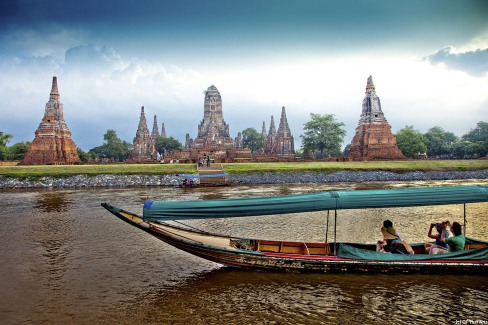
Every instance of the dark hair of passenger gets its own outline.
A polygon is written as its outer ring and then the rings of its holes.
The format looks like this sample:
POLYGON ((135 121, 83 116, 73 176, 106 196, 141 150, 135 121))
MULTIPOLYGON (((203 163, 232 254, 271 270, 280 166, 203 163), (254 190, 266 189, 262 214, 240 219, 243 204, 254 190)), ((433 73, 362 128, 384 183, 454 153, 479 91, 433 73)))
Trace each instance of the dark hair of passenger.
POLYGON ((457 236, 462 234, 462 227, 458 222, 454 222, 452 225, 452 230, 454 234, 455 235, 457 236))
POLYGON ((383 227, 385 228, 389 228, 393 227, 393 225, 392 221, 388 220, 385 220, 383 223, 383 227))

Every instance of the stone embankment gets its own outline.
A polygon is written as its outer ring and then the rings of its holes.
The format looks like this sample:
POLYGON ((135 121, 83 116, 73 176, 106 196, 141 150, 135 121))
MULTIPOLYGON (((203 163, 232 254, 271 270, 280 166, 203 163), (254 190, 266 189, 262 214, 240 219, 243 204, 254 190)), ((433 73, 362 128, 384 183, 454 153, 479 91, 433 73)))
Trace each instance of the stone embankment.
MULTIPOLYGON (((356 182, 412 181, 488 179, 488 170, 479 170, 477 171, 451 171, 423 172, 419 171, 403 173, 397 173, 385 171, 341 171, 332 173, 308 172, 258 173, 248 173, 228 176, 229 181, 248 185, 257 184, 315 183, 356 182)), ((19 179, 0 176, 0 189, 33 188, 73 188, 96 187, 126 187, 149 186, 171 186, 180 179, 174 175, 100 175, 94 176, 78 175, 64 178, 48 177, 42 177, 34 180, 30 179, 19 179)))

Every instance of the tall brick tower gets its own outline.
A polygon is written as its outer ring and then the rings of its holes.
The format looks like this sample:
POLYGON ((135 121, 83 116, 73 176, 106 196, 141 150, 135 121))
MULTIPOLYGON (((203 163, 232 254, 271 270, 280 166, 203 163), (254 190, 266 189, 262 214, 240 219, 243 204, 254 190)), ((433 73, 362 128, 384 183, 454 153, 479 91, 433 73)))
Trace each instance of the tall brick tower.
POLYGON ((236 148, 233 140, 229 134, 229 125, 225 123, 223 116, 221 95, 217 88, 213 84, 205 91, 204 108, 204 117, 198 128, 198 136, 193 142, 192 149, 215 150, 220 150, 230 148, 236 148))
POLYGON ((291 133, 287 120, 285 107, 283 105, 281 114, 280 123, 276 135, 274 147, 274 154, 281 156, 294 156, 294 139, 291 133))
POLYGON ((53 78, 49 101, 46 103, 44 116, 38 128, 35 132, 35 137, 30 145, 26 154, 20 164, 23 165, 40 165, 63 164, 76 164, 80 162, 77 152, 77 146, 71 138, 71 133, 68 128, 64 119, 63 112, 63 105, 59 100, 60 97, 57 82, 57 78, 55 75, 53 78))
POLYGON ((133 160, 145 160, 153 158, 157 158, 154 156, 155 152, 154 142, 148 129, 144 110, 144 106, 142 106, 141 109, 140 119, 137 130, 136 135, 133 141, 133 148, 130 159, 133 160))
POLYGON ((396 139, 391 131, 391 127, 384 116, 379 98, 376 94, 375 87, 373 83, 372 76, 369 76, 366 87, 365 98, 363 99, 362 112, 356 131, 355 135, 352 140, 348 158, 355 160, 397 160, 406 159, 398 147, 396 139))

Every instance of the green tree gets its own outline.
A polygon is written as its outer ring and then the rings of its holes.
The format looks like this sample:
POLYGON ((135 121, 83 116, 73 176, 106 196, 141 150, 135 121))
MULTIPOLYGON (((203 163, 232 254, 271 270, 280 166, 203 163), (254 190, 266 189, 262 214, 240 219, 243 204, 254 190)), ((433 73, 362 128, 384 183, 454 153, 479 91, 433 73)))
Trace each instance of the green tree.
POLYGON ((469 159, 473 158, 478 157, 477 153, 479 149, 477 144, 467 141, 460 141, 456 143, 455 143, 452 150, 453 158, 460 159, 469 159))
POLYGON ((172 137, 164 137, 160 136, 156 138, 155 145, 156 150, 161 154, 164 159, 165 153, 164 155, 165 151, 168 153, 172 154, 176 150, 181 150, 182 146, 182 144, 177 140, 172 137))
POLYGON ((458 140, 457 136, 451 132, 448 132, 441 128, 436 126, 428 130, 428 132, 424 134, 425 142, 424 142, 427 148, 427 152, 429 157, 436 157, 443 158, 448 157, 452 155, 452 149, 454 145, 458 140))
POLYGON ((130 148, 132 147, 129 143, 118 138, 115 130, 108 129, 104 136, 104 144, 98 147, 92 148, 89 152, 97 155, 103 158, 107 158, 114 159, 117 161, 122 161, 126 160, 129 156, 132 149, 130 148))
POLYGON ((0 146, 7 146, 7 145, 13 137, 13 135, 9 134, 5 134, 2 132, 0 132, 0 146))
POLYGON ((427 148, 424 142, 425 138, 421 132, 413 129, 413 126, 406 126, 404 129, 400 129, 396 135, 397 143, 399 148, 406 157, 410 158, 414 158, 418 157, 418 155, 426 152, 427 148))
POLYGON ((243 148, 247 148, 251 150, 254 154, 257 150, 264 148, 266 141, 262 133, 260 133, 256 130, 253 128, 248 128, 243 131, 242 132, 242 140, 243 148))
POLYGON ((0 132, 0 160, 8 160, 9 149, 7 146, 7 145, 13 137, 11 134, 5 134, 2 132, 0 132))
POLYGON ((462 136, 462 139, 469 142, 473 144, 473 146, 470 146, 474 151, 471 156, 471 158, 483 157, 488 155, 488 123, 486 122, 480 121, 475 128, 471 129, 468 133, 462 136))
POLYGON ((89 162, 91 158, 92 159, 96 159, 100 157, 93 151, 85 152, 81 149, 82 148, 77 147, 77 152, 81 162, 89 162))
POLYGON ((30 144, 30 142, 18 142, 20 143, 16 143, 9 148, 8 149, 9 155, 8 153, 9 160, 22 160, 27 152, 30 144))
POLYGON ((336 156, 341 155, 341 147, 346 131, 343 129, 344 123, 335 121, 334 114, 327 114, 323 115, 311 113, 311 121, 304 124, 304 133, 302 136, 301 134, 304 152, 320 152, 320 158, 324 158, 324 154, 328 156, 336 156))

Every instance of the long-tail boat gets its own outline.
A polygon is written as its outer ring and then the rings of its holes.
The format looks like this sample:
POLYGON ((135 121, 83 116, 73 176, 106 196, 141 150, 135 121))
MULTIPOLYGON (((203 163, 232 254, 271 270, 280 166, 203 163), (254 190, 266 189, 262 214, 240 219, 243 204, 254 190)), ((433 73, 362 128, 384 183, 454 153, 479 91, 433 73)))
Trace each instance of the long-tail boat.
POLYGON ((218 187, 229 186, 237 183, 227 181, 226 179, 227 173, 219 173, 217 174, 208 174, 200 175, 186 174, 176 175, 183 181, 174 180, 173 187, 184 188, 209 187, 218 187))
POLYGON ((356 209, 423 206, 457 204, 464 204, 464 222, 466 222, 466 203, 488 202, 488 185, 462 185, 452 186, 371 190, 337 191, 282 196, 236 199, 180 201, 145 201, 142 216, 105 203, 101 205, 119 218, 177 248, 205 259, 229 266, 258 270, 308 272, 419 273, 444 274, 475 274, 488 275, 488 241, 466 238, 465 251, 433 255, 424 253, 424 243, 410 244, 415 254, 396 254, 376 252, 376 246, 372 244, 336 242, 336 222, 334 222, 334 241, 328 242, 299 242, 237 237, 213 234, 186 226, 176 225, 172 221, 211 218, 222 218, 281 214, 316 211, 327 211, 327 221, 331 211, 337 220, 337 211, 341 209, 356 209))

